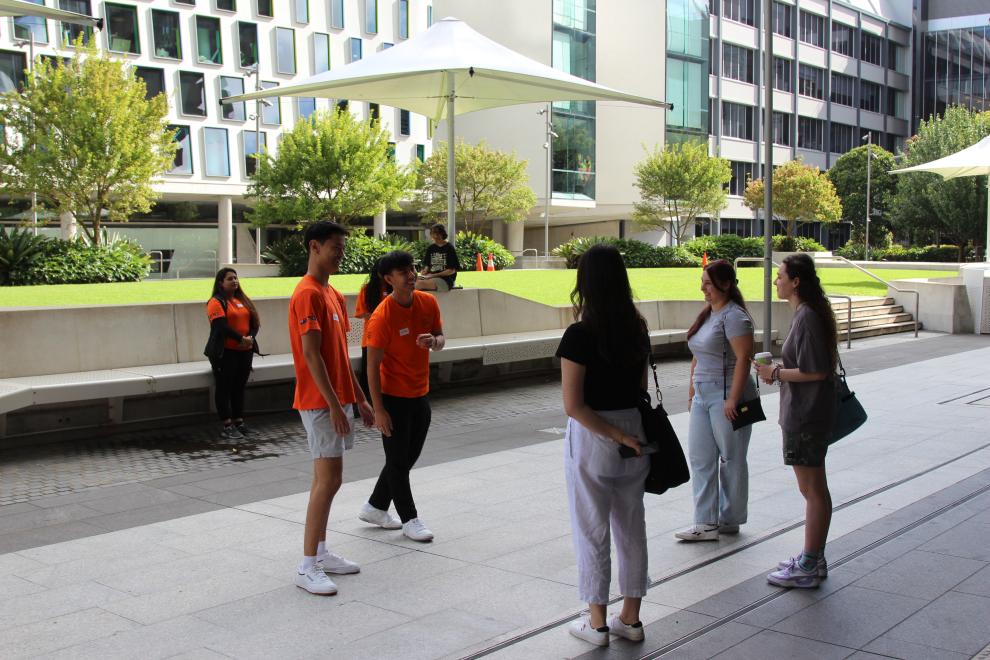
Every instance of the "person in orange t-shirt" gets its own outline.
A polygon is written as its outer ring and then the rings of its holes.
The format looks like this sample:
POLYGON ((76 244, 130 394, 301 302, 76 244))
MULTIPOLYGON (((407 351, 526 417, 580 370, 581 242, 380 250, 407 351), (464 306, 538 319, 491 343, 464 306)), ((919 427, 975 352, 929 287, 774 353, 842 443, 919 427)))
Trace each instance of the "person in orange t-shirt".
POLYGON ((387 528, 397 528, 395 520, 387 510, 394 501, 404 535, 413 540, 426 542, 433 539, 433 534, 419 518, 411 490, 409 475, 423 448, 431 420, 431 409, 427 395, 429 391, 429 350, 440 351, 445 344, 439 306, 432 295, 415 290, 417 278, 412 255, 402 251, 393 251, 381 258, 377 270, 393 291, 375 310, 367 324, 369 368, 368 372, 369 386, 375 413, 375 424, 382 434, 386 462, 371 495, 359 514, 359 519, 387 528))
POLYGON ((350 366, 346 335, 349 325, 344 297, 329 284, 329 276, 337 272, 346 247, 346 230, 336 223, 321 221, 308 226, 303 237, 308 254, 308 269, 290 298, 288 319, 290 340, 296 377, 296 385, 293 407, 298 410, 305 428, 313 462, 313 478, 305 522, 303 559, 297 570, 296 585, 313 594, 332 596, 338 589, 326 573, 356 573, 361 570, 357 564, 326 549, 326 531, 332 500, 342 484, 342 459, 344 450, 353 447, 353 431, 345 407, 356 403, 365 425, 370 427, 374 420, 374 414, 356 380, 350 366))
POLYGON ((387 285, 377 271, 378 265, 380 260, 376 260, 373 265, 367 281, 361 288, 356 298, 354 317, 364 320, 364 328, 361 341, 361 362, 358 380, 360 386, 366 397, 370 399, 367 376, 367 354, 368 320, 385 296, 392 292, 391 287, 387 285))
POLYGON ((240 286, 236 271, 231 268, 222 268, 216 274, 211 298, 207 304, 207 316, 211 326, 211 336, 208 349, 215 380, 215 406, 224 426, 219 435, 221 439, 238 440, 253 433, 244 425, 243 414, 246 385, 252 368, 253 355, 259 351, 255 337, 261 325, 256 307, 240 286))

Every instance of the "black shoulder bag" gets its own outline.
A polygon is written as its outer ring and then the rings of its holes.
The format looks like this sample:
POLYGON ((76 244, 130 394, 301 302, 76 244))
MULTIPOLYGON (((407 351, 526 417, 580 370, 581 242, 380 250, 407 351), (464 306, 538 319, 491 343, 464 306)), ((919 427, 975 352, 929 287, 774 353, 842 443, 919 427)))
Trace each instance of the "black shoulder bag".
POLYGON ((637 407, 640 413, 647 442, 656 449, 649 454, 650 469, 645 482, 645 493, 661 494, 669 489, 689 482, 690 474, 683 450, 662 404, 662 394, 659 385, 655 361, 650 353, 649 363, 652 370, 658 404, 654 408, 648 391, 642 389, 637 407))
MULTIPOLYGON (((215 372, 220 369, 224 352, 224 339, 223 334, 219 327, 211 323, 211 328, 209 337, 203 353, 211 363, 211 367, 215 372)), ((222 298, 216 297, 223 309, 225 314, 227 313, 227 302, 222 298)))
POLYGON ((846 374, 840 357, 838 361, 839 373, 835 379, 836 391, 836 402, 835 421, 832 435, 828 442, 832 444, 850 434, 864 424, 867 420, 868 416, 865 410, 852 391, 850 390, 846 381, 846 374))
MULTIPOLYGON (((757 394, 755 398, 741 402, 736 405, 737 416, 732 422, 733 430, 738 430, 754 423, 766 420, 765 414, 763 410, 759 390, 759 380, 757 377, 756 382, 757 394)), ((724 320, 723 323, 723 400, 727 400, 727 353, 728 339, 725 333, 724 320)))

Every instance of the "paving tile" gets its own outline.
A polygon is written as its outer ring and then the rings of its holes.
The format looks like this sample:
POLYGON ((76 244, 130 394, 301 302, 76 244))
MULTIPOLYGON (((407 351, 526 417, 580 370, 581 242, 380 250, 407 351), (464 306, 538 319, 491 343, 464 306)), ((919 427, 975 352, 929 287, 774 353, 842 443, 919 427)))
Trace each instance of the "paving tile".
POLYGON ((764 630, 715 656, 719 660, 766 660, 770 658, 786 658, 790 660, 824 660, 846 658, 853 649, 769 630, 764 630))
POLYGON ((840 571, 831 571, 829 577, 821 582, 820 587, 816 589, 796 589, 784 590, 774 587, 779 595, 769 602, 738 617, 737 622, 762 628, 768 628, 836 593, 854 583, 859 575, 840 571))
POLYGON ((958 653, 944 649, 936 648, 922 644, 918 644, 891 637, 886 634, 870 642, 865 648, 865 651, 875 653, 885 657, 899 658, 905 660, 970 660, 971 655, 958 653))
POLYGON ((965 593, 949 592, 942 596, 887 632, 886 636, 892 638, 972 655, 983 649, 990 640, 990 598, 965 593))
POLYGON ((6 636, 6 631, 36 623, 40 621, 106 605, 120 599, 126 598, 126 594, 93 582, 89 582, 76 585, 70 585, 58 590, 58 598, 53 598, 52 593, 47 590, 0 600, 0 631, 5 631, 2 636, 6 636))
POLYGON ((953 590, 957 591, 986 597, 990 597, 990 563, 988 565, 957 585, 953 590))
POLYGON ((190 499, 183 499, 173 503, 156 505, 115 513, 102 515, 91 518, 87 521, 108 531, 121 530, 146 525, 157 522, 170 520, 179 517, 212 511, 217 506, 200 500, 190 499))
POLYGON ((0 534, 6 535, 23 530, 35 530, 39 528, 87 519, 99 515, 99 512, 80 504, 67 504, 56 507, 42 509, 37 507, 30 511, 0 517, 0 534))
POLYGON ((86 501, 86 506, 99 512, 106 514, 132 510, 160 504, 179 501, 183 499, 181 495, 158 489, 146 487, 138 491, 120 494, 116 494, 86 501))
POLYGON ((98 608, 91 608, 69 613, 4 631, 0 639, 0 657, 11 659, 33 657, 92 639, 106 636, 136 628, 137 624, 123 617, 110 613, 98 608))
POLYGON ((147 626, 138 626, 124 630, 114 631, 109 635, 64 648, 43 657, 53 660, 65 660, 98 658, 105 660, 140 658, 144 660, 157 660, 174 657, 203 648, 206 644, 226 641, 229 637, 228 631, 190 616, 182 616, 161 623, 147 626))
POLYGON ((0 575, 0 594, 7 598, 32 594, 47 590, 45 586, 22 578, 15 575, 8 574, 6 575, 0 575))
POLYGON ((706 660, 737 646, 747 639, 760 633, 762 629, 733 622, 729 622, 708 633, 677 648, 664 656, 678 660, 706 660))
POLYGON ((968 559, 919 551, 912 551, 894 560, 855 582, 855 586, 920 598, 935 599, 984 567, 987 563, 968 559))
POLYGON ((990 562, 990 545, 986 541, 990 536, 990 524, 982 523, 977 523, 969 525, 958 526, 946 531, 919 548, 931 552, 990 562))

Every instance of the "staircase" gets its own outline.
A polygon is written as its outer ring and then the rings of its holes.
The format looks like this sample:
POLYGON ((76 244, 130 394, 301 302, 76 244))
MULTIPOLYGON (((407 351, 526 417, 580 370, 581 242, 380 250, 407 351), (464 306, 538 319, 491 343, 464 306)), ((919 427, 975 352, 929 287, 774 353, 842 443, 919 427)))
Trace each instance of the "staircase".
MULTIPOLYGON (((894 299, 882 297, 867 297, 853 296, 852 305, 851 336, 855 339, 897 333, 914 331, 914 320, 912 314, 905 311, 903 306, 895 304, 894 299)), ((839 341, 845 341, 847 328, 849 324, 847 311, 849 303, 844 299, 831 299, 837 322, 838 335, 839 341)))

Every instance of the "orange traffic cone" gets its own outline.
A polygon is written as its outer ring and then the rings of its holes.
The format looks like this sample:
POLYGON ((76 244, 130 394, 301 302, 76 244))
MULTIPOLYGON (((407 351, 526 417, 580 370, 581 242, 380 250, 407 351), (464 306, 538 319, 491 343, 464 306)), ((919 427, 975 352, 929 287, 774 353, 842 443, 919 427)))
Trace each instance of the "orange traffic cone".
POLYGON ((483 272, 484 268, 483 267, 482 257, 481 253, 477 253, 476 266, 476 271, 481 272, 483 272))
POLYGON ((709 262, 707 253, 706 250, 703 254, 702 260, 701 264, 703 268, 707 266, 709 262))
POLYGON ((490 272, 494 272, 496 270, 492 252, 488 254, 487 271, 490 272))

